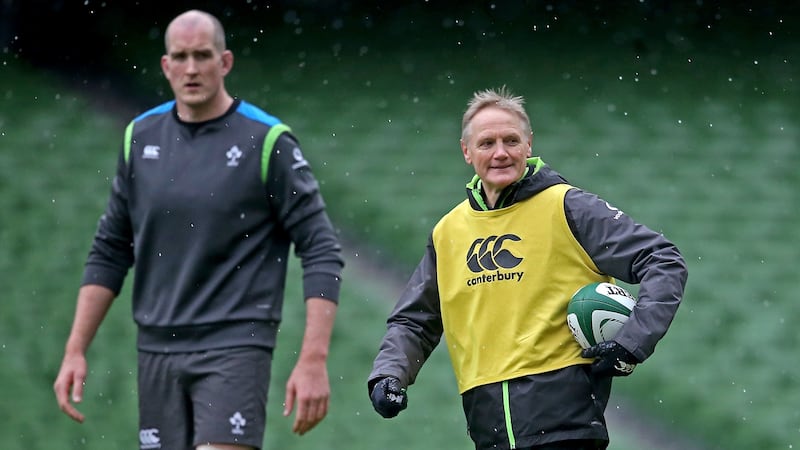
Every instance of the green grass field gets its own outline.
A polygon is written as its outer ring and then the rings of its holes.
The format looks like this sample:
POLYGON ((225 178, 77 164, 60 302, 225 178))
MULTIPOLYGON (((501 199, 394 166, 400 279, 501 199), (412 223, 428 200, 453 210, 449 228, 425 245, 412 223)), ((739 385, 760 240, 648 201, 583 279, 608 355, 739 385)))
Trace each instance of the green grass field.
MULTIPOLYGON (((575 184, 600 194, 637 219, 665 233, 681 247, 691 268, 686 298, 672 329, 650 360, 616 384, 615 394, 680 435, 698 438, 710 449, 792 449, 800 445, 800 383, 796 370, 797 265, 800 260, 798 176, 800 129, 796 45, 743 41, 726 46, 714 41, 698 47, 663 47, 638 56, 625 40, 597 38, 591 49, 545 37, 522 45, 499 40, 458 43, 444 35, 439 46, 429 46, 421 39, 395 44, 388 35, 337 37, 320 35, 280 36, 271 42, 234 49, 239 57, 228 84, 231 91, 277 115, 295 129, 323 187, 333 220, 352 244, 330 364, 333 399, 330 417, 305 438, 290 435, 291 422, 281 417, 282 385, 296 357, 303 312, 298 297, 296 268, 292 273, 273 377, 266 448, 362 449, 471 449, 446 353, 439 348, 410 391, 410 408, 393 421, 382 420, 371 409, 364 384, 396 291, 396 281, 358 275, 357 266, 379 259, 407 275, 420 256, 428 233, 438 217, 461 199, 470 171, 458 152, 460 115, 472 90, 506 84, 527 99, 535 134, 534 150, 575 184)), ((88 355, 92 372, 82 409, 88 416, 86 424, 75 425, 58 411, 51 389, 71 319, 82 265, 98 215, 102 213, 125 122, 109 106, 63 85, 60 79, 8 59, 0 67, 0 280, 4 289, 0 320, 0 382, 8 392, 0 403, 0 436, 6 449, 124 449, 136 444, 135 348, 127 290, 117 301, 88 355)), ((132 75, 143 99, 162 100, 166 86, 157 76, 158 42, 152 42, 153 59, 132 75)), ((641 448, 623 429, 614 428, 612 450, 641 448)))

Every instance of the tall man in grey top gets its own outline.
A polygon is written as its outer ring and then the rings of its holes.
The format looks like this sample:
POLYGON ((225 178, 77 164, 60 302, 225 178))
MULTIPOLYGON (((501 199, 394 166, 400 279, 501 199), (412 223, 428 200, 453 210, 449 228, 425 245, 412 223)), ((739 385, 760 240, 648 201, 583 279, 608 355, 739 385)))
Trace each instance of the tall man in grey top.
POLYGON ((339 293, 343 263, 339 240, 327 215, 319 187, 291 129, 266 112, 227 93, 223 80, 233 67, 233 53, 226 48, 224 30, 215 16, 194 9, 175 17, 165 32, 166 53, 160 61, 175 98, 140 115, 128 125, 106 212, 101 216, 86 264, 72 327, 54 389, 60 409, 79 423, 85 418, 74 406, 82 400, 87 371, 86 352, 110 306, 119 293, 129 268, 134 267, 132 310, 137 327, 140 449, 259 449, 263 441, 272 354, 281 317, 289 249, 293 245, 302 265, 306 320, 303 342, 296 364, 286 384, 284 415, 289 416, 297 406, 292 430, 301 435, 315 427, 327 414, 330 394, 327 360, 339 293))

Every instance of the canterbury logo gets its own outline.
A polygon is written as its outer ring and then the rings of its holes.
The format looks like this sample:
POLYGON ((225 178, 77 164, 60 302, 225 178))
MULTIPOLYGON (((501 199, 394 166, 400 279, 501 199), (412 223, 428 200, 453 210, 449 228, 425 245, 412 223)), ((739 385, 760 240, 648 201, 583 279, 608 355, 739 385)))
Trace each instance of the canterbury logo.
POLYGON ((606 202, 606 207, 610 210, 614 212, 615 212, 615 214, 613 218, 614 220, 618 220, 624 213, 622 211, 615 207, 610 204, 611 203, 606 202))
POLYGON ((154 145, 146 145, 143 149, 142 159, 159 159, 160 153, 160 146, 154 145))
POLYGON ((519 265, 523 259, 516 256, 503 247, 506 241, 519 241, 522 239, 517 236, 512 234, 507 234, 500 236, 492 236, 476 239, 471 245, 466 257, 467 263, 467 267, 474 273, 479 273, 485 270, 490 271, 500 269, 510 269, 519 265))
POLYGON ((624 375, 628 375, 632 373, 636 366, 636 364, 627 363, 621 360, 617 359, 615 363, 614 368, 619 372, 624 375))
POLYGON ((161 449, 161 444, 159 434, 159 430, 156 428, 150 428, 148 429, 141 429, 139 432, 140 449, 161 449))

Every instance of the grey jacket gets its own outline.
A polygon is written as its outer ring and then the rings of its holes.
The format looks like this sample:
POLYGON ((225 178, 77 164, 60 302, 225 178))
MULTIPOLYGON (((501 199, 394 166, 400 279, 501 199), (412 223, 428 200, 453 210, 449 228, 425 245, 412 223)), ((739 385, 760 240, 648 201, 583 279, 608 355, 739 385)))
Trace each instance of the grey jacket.
MULTIPOLYGON (((628 284, 639 284, 638 301, 632 315, 614 339, 642 361, 650 356, 670 325, 682 298, 687 277, 686 265, 677 247, 662 235, 635 221, 597 196, 574 187, 567 192, 564 201, 566 219, 572 234, 602 272, 628 284)), ((519 395, 511 397, 508 406, 504 406, 499 383, 473 388, 462 395, 470 433, 478 448, 508 448, 505 415, 515 410, 517 434, 526 435, 515 443, 521 446, 537 445, 564 439, 608 439, 603 414, 610 391, 611 379, 595 379, 583 364, 544 374, 537 374, 510 381, 519 395)), ((436 275, 436 250, 430 237, 426 251, 387 321, 387 329, 368 379, 368 389, 384 376, 395 376, 406 386, 413 384, 422 366, 440 341, 443 332, 436 275)), ((496 207, 504 208, 532 197, 547 187, 567 181, 538 158, 531 158, 526 176, 503 192, 496 207)), ((486 209, 476 177, 467 187, 467 196, 473 209, 486 209)))

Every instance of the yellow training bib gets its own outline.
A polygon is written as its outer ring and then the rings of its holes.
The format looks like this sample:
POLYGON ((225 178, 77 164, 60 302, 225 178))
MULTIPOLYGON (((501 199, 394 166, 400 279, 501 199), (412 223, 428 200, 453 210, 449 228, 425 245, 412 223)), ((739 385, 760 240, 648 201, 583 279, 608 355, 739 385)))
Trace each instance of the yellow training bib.
POLYGON ((532 374, 550 371, 586 361, 580 357, 580 349, 566 323, 566 309, 570 296, 580 287, 591 282, 612 280, 600 272, 574 237, 567 223, 564 210, 564 195, 572 186, 561 184, 549 187, 535 196, 506 208, 488 211, 474 211, 467 201, 462 202, 440 220, 432 232, 437 261, 437 273, 445 339, 461 393, 477 386, 532 374))

